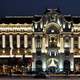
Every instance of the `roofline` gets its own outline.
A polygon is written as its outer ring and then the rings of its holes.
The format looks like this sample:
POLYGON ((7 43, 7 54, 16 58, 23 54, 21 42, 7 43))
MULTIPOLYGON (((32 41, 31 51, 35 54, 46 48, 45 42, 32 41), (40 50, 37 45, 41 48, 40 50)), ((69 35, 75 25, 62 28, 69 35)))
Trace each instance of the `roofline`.
POLYGON ((5 18, 33 18, 33 16, 5 16, 5 18))

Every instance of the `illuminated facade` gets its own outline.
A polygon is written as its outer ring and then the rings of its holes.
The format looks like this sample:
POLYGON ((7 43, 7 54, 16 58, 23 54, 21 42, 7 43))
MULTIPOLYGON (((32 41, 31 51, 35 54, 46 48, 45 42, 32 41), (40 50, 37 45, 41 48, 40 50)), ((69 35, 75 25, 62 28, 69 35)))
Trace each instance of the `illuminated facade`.
POLYGON ((79 60, 80 56, 80 25, 76 20, 80 21, 79 20, 79 18, 75 17, 74 18, 68 15, 67 16, 63 15, 59 12, 56 10, 49 9, 41 16, 35 15, 35 16, 24 18, 9 18, 1 19, 0 22, 0 57, 2 58, 6 58, 13 57, 15 55, 17 57, 23 57, 21 56, 25 54, 25 57, 29 57, 33 59, 32 66, 32 70, 35 71, 36 65, 36 61, 37 59, 38 61, 39 57, 38 55, 38 59, 36 58, 32 58, 36 56, 35 54, 42 53, 40 54, 45 54, 42 57, 42 67, 45 72, 49 67, 53 66, 57 68, 56 71, 63 71, 63 64, 65 60, 69 60, 70 62, 70 70, 72 71, 76 70, 77 65, 79 66, 80 62, 76 60, 79 60), (57 64, 54 63, 54 59, 57 63, 57 64), (52 63, 49 63, 51 59, 52 63), (45 57, 48 56, 48 58, 45 57))

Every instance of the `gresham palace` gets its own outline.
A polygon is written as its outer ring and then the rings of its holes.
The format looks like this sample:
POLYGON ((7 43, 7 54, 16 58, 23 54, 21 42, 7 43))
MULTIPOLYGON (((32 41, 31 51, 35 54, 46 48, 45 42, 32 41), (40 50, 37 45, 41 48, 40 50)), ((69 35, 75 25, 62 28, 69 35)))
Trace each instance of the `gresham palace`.
POLYGON ((71 72, 80 72, 80 16, 63 15, 58 9, 46 9, 43 15, 25 16, 8 17, 8 16, 4 18, 0 18, 0 73, 19 72, 25 72, 33 71, 31 72, 40 71, 47 72, 58 73, 66 71, 66 69, 70 71, 71 72))

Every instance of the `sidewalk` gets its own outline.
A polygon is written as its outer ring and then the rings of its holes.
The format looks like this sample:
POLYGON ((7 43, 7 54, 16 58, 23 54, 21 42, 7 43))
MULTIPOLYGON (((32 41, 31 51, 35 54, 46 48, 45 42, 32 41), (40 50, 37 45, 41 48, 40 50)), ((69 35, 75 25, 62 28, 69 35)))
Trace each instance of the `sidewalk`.
POLYGON ((80 74, 68 74, 70 75, 62 74, 50 74, 47 76, 54 77, 63 77, 67 76, 72 77, 80 77, 80 74))
MULTIPOLYGON (((45 76, 50 77, 80 77, 80 74, 71 74, 67 75, 63 74, 48 74, 45 76)), ((9 75, 3 75, 1 76, 6 76, 19 77, 33 77, 35 75, 33 74, 13 74, 9 75)))

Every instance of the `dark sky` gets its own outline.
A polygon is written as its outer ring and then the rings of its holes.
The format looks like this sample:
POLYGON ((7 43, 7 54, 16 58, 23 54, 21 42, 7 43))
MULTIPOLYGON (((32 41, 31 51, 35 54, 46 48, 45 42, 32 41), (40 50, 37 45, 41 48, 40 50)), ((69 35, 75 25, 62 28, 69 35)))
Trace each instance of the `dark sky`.
POLYGON ((18 16, 23 15, 27 15, 42 14, 44 12, 45 8, 54 8, 52 9, 59 7, 61 10, 63 14, 67 14, 78 15, 80 16, 80 0, 0 0, 0 16, 12 16, 16 15, 14 16, 20 15, 18 16))

